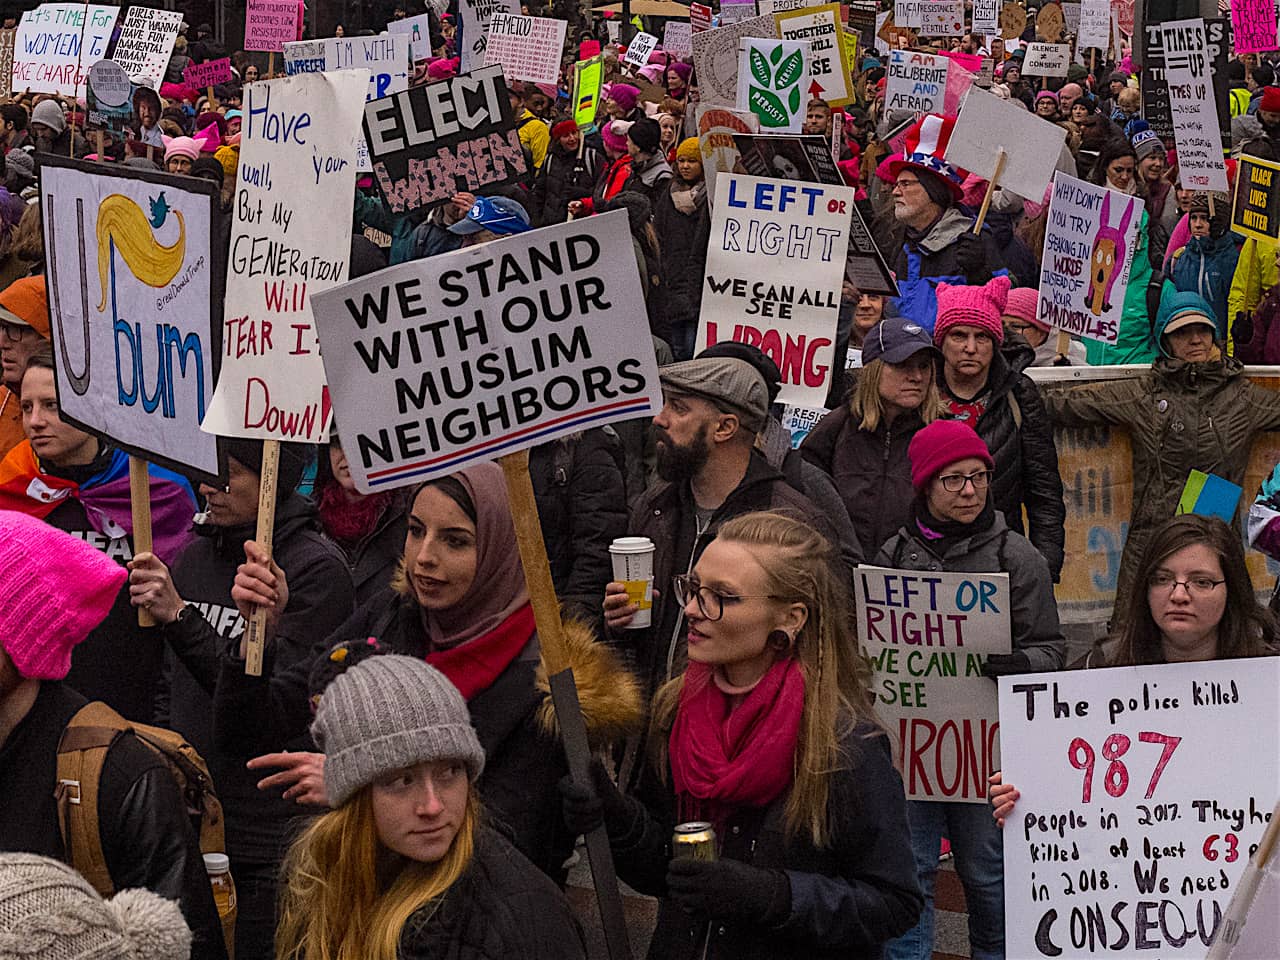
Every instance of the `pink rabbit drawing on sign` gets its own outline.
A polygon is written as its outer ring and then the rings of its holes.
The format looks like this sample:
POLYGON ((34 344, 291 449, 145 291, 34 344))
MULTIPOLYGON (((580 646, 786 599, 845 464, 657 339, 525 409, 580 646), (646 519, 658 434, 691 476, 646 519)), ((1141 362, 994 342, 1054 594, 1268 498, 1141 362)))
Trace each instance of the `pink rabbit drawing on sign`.
POLYGON ((1094 241, 1090 259, 1090 286, 1084 304, 1096 316, 1100 317, 1112 308, 1110 297, 1126 255, 1125 236, 1133 214, 1135 199, 1130 199, 1117 228, 1109 225, 1110 213, 1109 208, 1111 191, 1107 190, 1104 194, 1101 211, 1100 226, 1094 241))

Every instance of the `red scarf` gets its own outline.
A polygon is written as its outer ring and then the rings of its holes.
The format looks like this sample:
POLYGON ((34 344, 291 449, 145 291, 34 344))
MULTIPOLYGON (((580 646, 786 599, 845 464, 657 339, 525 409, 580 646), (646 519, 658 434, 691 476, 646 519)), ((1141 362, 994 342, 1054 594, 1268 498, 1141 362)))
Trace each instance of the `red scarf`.
POLYGON ((790 658, 775 663, 739 705, 731 708, 730 699, 713 681, 711 666, 691 662, 687 668, 681 697, 670 739, 670 764, 682 818, 707 819, 720 824, 736 807, 763 808, 791 787, 804 700, 804 679, 798 661, 790 658))
POLYGON ((355 546, 372 533, 394 495, 390 493, 382 493, 360 496, 353 500, 346 497, 340 484, 336 480, 324 485, 319 498, 318 509, 323 527, 333 537, 345 546, 355 546))
POLYGON ((535 620, 531 605, 526 602, 491 631, 457 646, 428 653, 426 661, 444 674, 459 690, 467 701, 490 687, 524 649, 535 632, 535 620))

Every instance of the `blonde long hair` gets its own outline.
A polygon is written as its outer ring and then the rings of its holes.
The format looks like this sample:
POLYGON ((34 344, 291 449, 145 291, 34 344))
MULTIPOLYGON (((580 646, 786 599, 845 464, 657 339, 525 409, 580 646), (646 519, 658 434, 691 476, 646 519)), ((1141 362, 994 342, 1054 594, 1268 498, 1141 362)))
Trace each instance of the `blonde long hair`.
POLYGON ((371 787, 366 786, 343 806, 316 819, 291 847, 284 863, 280 921, 276 931, 275 950, 277 960, 397 960, 401 933, 410 916, 439 898, 457 882, 472 860, 480 811, 474 788, 470 790, 464 822, 443 860, 433 864, 410 861, 387 850, 378 837, 373 811, 371 787))
MULTIPOLYGON (((859 652, 852 619, 853 605, 836 550, 810 525, 779 513, 761 512, 735 517, 720 528, 715 539, 745 546, 758 559, 767 576, 766 593, 789 603, 804 603, 808 620, 796 636, 794 650, 804 676, 804 705, 794 764, 794 782, 786 802, 785 819, 788 837, 806 834, 818 849, 829 847, 834 837, 829 801, 831 775, 852 763, 840 744, 860 720, 877 726, 869 696, 869 667, 859 652)), ((667 735, 674 723, 684 682, 683 675, 662 686, 655 696, 653 712, 656 735, 654 758, 663 777, 667 771, 667 735)))
MULTIPOLYGON (((850 413, 859 424, 860 429, 871 432, 876 430, 884 416, 884 405, 880 394, 881 378, 885 363, 877 358, 857 371, 857 380, 850 402, 850 413)), ((921 419, 926 425, 944 414, 945 408, 938 386, 936 368, 931 373, 929 385, 919 409, 921 419)))

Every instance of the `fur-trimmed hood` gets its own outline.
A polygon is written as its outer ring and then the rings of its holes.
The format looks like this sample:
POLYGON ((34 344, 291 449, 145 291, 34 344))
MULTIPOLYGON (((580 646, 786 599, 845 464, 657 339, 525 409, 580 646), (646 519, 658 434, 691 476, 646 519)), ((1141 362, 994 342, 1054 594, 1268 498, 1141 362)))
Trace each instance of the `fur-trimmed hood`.
MULTIPOLYGON (((645 710, 640 682, 623 666, 611 647, 596 640, 591 628, 577 620, 566 620, 563 625, 567 659, 573 672, 583 716, 593 748, 613 742, 639 730, 645 710)), ((535 684, 544 697, 536 715, 539 728, 559 738, 559 727, 544 661, 537 669, 535 684)))

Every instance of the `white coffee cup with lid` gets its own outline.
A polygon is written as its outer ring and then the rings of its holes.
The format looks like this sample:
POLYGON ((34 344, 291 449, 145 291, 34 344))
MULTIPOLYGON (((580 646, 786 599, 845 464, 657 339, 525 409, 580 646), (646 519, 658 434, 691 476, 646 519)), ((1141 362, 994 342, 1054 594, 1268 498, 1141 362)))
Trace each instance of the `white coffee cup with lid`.
POLYGON ((609 547, 612 562, 614 579, 623 583, 627 590, 629 602, 639 608, 627 629, 649 628, 652 621, 653 565, 656 546, 648 537, 622 537, 614 540, 609 547))

